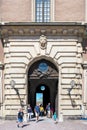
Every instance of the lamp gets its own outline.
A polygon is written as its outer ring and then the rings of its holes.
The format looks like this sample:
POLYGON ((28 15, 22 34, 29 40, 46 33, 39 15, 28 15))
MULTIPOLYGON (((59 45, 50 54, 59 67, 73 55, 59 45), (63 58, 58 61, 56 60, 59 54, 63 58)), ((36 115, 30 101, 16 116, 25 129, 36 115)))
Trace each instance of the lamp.
POLYGON ((72 88, 75 86, 75 81, 73 79, 70 83, 72 88))
POLYGON ((15 85, 15 81, 13 80, 10 81, 11 87, 15 88, 14 87, 15 85))
POLYGON ((71 86, 72 87, 68 89, 68 94, 70 95, 71 90, 72 90, 75 85, 75 81, 73 80, 71 80, 70 84, 71 86))
POLYGON ((21 101, 20 95, 18 89, 14 87, 16 83, 14 80, 11 80, 10 82, 12 89, 13 87, 16 92, 19 98, 21 106, 24 107, 24 103, 25 102, 21 101))

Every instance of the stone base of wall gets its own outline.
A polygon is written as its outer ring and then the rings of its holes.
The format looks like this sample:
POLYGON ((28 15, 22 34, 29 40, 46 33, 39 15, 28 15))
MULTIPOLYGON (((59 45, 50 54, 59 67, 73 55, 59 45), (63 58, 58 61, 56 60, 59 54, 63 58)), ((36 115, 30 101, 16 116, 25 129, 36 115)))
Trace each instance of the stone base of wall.
POLYGON ((5 120, 17 120, 17 115, 7 115, 6 117, 5 115, 5 120))
POLYGON ((72 116, 64 116, 63 119, 66 120, 81 120, 82 116, 80 115, 74 115, 72 116))

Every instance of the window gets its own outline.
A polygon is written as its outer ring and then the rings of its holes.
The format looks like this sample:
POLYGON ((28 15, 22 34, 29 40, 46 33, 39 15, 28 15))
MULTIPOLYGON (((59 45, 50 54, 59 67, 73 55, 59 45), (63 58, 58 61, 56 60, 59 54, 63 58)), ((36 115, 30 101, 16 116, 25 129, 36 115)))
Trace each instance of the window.
POLYGON ((50 20, 50 0, 36 0, 36 5, 35 3, 36 7, 36 16, 35 21, 38 22, 49 22, 50 20))

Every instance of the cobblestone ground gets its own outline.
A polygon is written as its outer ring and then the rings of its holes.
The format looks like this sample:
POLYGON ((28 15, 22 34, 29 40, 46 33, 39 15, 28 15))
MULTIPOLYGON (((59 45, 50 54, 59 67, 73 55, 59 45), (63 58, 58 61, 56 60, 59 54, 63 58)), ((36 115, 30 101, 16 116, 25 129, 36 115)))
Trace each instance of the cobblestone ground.
POLYGON ((18 128, 17 126, 17 122, 13 120, 0 120, 0 130, 16 130, 20 129, 27 130, 87 130, 87 120, 66 120, 62 122, 56 122, 52 120, 54 119, 45 118, 47 117, 42 117, 42 118, 40 117, 39 121, 36 123, 35 119, 33 117, 32 121, 28 122, 29 123, 24 122, 24 127, 22 128, 18 128))

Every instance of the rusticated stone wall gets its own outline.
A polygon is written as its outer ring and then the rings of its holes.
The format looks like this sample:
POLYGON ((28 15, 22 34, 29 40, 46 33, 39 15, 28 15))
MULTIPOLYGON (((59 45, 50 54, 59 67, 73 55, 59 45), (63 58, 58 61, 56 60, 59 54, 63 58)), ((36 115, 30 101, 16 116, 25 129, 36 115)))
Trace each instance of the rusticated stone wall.
POLYGON ((0 39, 0 62, 2 62, 3 64, 4 60, 3 57, 4 59, 4 52, 3 45, 0 39))
POLYGON ((28 98, 27 90, 29 86, 28 81, 28 71, 32 64, 39 60, 43 58, 51 62, 57 67, 59 72, 58 83, 58 99, 56 100, 58 105, 57 109, 59 118, 61 114, 61 113, 65 116, 72 116, 81 115, 82 109, 81 107, 83 102, 82 99, 83 95, 82 78, 83 69, 82 67, 83 61, 83 57, 82 36, 84 36, 85 30, 84 26, 77 25, 73 26, 74 25, 68 25, 68 23, 65 23, 65 25, 61 25, 57 24, 53 26, 47 24, 43 26, 40 24, 20 24, 19 26, 17 22, 14 26, 14 24, 10 24, 2 25, 1 32, 1 36, 3 40, 4 50, 4 73, 3 100, 3 104, 2 108, 3 112, 3 117, 10 116, 15 116, 17 113, 18 108, 20 108, 22 102, 26 107, 28 98), (13 80, 15 81, 15 84, 12 88, 11 83, 12 79, 13 80), (71 81, 75 82, 74 86, 71 86, 71 81))
POLYGON ((41 37, 36 36, 38 37, 29 37, 25 39, 21 38, 13 39, 9 39, 9 42, 3 43, 5 44, 4 51, 5 57, 4 78, 4 116, 13 115, 15 115, 17 111, 20 106, 20 98, 26 105, 27 99, 27 73, 30 63, 35 61, 39 58, 39 59, 43 57, 47 59, 45 60, 50 60, 50 59, 58 66, 59 72, 58 94, 58 114, 60 115, 61 112, 63 112, 63 115, 79 115, 81 114, 81 110, 80 106, 82 102, 82 81, 81 77, 82 67, 81 68, 82 60, 82 54, 81 56, 82 50, 81 43, 78 42, 78 39, 71 38, 61 39, 61 37, 54 37, 50 38, 48 35, 47 40, 47 45, 45 49, 40 48, 39 38, 41 37), (10 82, 13 78, 16 82, 15 86, 16 89, 15 89, 11 87, 10 82), (69 92, 71 86, 70 84, 71 80, 75 80, 75 85, 69 94, 69 92), (18 89, 18 93, 14 90, 18 89))

